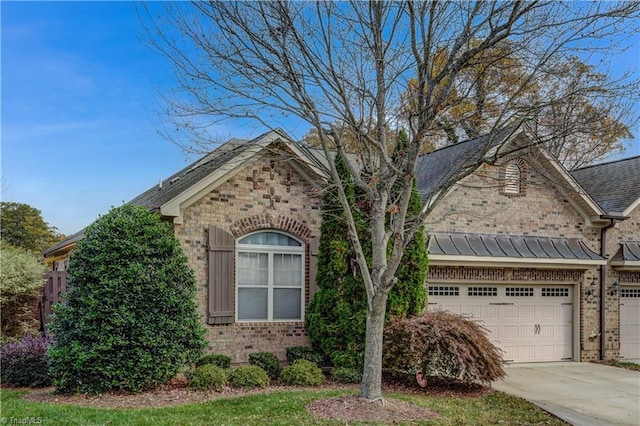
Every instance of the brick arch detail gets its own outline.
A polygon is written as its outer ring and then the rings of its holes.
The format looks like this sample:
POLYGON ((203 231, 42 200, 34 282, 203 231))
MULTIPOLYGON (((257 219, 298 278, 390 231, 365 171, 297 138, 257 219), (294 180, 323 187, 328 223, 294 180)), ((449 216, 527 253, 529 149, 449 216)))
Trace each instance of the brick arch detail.
POLYGON ((275 229, 284 231, 303 239, 307 244, 313 233, 305 224, 298 220, 290 217, 276 214, 259 214, 238 220, 230 226, 230 230, 234 237, 238 238, 251 232, 264 229, 275 229))

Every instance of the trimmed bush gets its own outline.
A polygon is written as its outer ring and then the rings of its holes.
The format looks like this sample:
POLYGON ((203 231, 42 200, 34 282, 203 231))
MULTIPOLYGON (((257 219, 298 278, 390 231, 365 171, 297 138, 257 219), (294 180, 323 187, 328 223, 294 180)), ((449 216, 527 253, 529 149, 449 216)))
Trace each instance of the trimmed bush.
POLYGON ((187 375, 189 382, 189 387, 197 390, 208 391, 214 390, 217 391, 222 391, 228 382, 227 371, 219 366, 209 363, 200 366, 196 368, 187 375))
POLYGON ((139 206, 123 205, 102 216, 85 230, 85 236, 71 256, 67 271, 68 289, 64 304, 55 307, 51 331, 57 338, 50 350, 54 383, 59 393, 99 393, 107 391, 124 391, 137 392, 152 388, 171 379, 187 364, 191 364, 200 357, 206 344, 203 338, 204 330, 195 302, 197 287, 195 276, 169 223, 162 221, 159 215, 139 206))
POLYGON ((236 387, 249 388, 264 388, 268 386, 270 382, 269 376, 267 374, 263 369, 256 365, 242 365, 230 371, 229 376, 229 380, 232 385, 236 387))
POLYGON ((296 346, 294 347, 290 347, 286 349, 286 356, 288 364, 292 364, 296 361, 302 359, 307 360, 314 363, 320 368, 323 364, 323 356, 313 348, 305 346, 296 346))
POLYGON ((271 380, 277 380, 280 374, 281 370, 280 360, 272 353, 268 352, 261 352, 259 353, 253 353, 249 355, 249 363, 260 367, 266 372, 271 380))
POLYGON ((344 367, 336 367, 331 372, 331 378, 335 381, 341 383, 359 383, 362 378, 362 374, 357 370, 352 368, 344 367))
POLYGON ((282 382, 287 385, 310 386, 316 386, 323 383, 325 379, 323 372, 315 363, 304 359, 299 359, 289 366, 288 366, 283 369, 280 377, 282 382))
POLYGON ((385 329, 384 342, 383 365, 388 374, 399 376, 413 374, 420 370, 427 376, 445 377, 486 384, 504 377, 506 374, 503 368, 501 350, 491 343, 487 336, 487 330, 479 323, 464 316, 446 311, 427 312, 422 316, 406 319, 396 319, 385 329))
POLYGON ((223 369, 229 369, 231 364, 231 357, 226 355, 220 354, 211 354, 200 357, 196 362, 196 367, 197 367, 209 364, 215 365, 223 369))
POLYGON ((21 341, 5 344, 0 349, 0 358, 1 362, 0 375, 0 379, 3 384, 14 386, 37 387, 45 387, 51 385, 51 378, 48 372, 48 363, 47 348, 51 342, 49 336, 41 336, 37 337, 25 336, 21 341))

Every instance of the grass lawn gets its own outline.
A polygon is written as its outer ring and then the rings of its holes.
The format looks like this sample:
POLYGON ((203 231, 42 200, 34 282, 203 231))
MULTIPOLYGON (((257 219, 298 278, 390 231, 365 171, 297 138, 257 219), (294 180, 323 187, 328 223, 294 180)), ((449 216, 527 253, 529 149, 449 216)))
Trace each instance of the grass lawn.
POLYGON ((640 371, 640 364, 631 362, 617 361, 603 361, 602 363, 607 365, 630 370, 635 371, 640 371))
MULTIPOLYGON (((213 400, 208 402, 154 409, 103 409, 61 404, 25 401, 19 397, 26 391, 4 389, 0 391, 2 424, 81 425, 274 425, 341 425, 362 423, 316 419, 306 412, 305 406, 314 400, 354 393, 350 391, 325 389, 317 390, 290 390, 213 400)), ((567 424, 547 414, 536 406, 525 401, 499 392, 494 392, 476 397, 450 397, 388 393, 385 398, 396 398, 426 407, 439 413, 440 417, 428 421, 411 424, 450 425, 564 425, 567 424)))

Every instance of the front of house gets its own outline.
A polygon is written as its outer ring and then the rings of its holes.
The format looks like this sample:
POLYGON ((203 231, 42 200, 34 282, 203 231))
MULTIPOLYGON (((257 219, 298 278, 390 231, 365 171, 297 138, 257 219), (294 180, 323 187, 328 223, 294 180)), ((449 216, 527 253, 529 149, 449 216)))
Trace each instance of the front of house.
MULTIPOLYGON (((527 147, 503 156, 493 165, 484 165, 472 175, 458 182, 436 206, 426 220, 429 237, 430 267, 428 279, 430 309, 442 308, 472 315, 484 321, 492 340, 505 351, 505 359, 515 362, 640 358, 640 331, 637 323, 640 282, 640 255, 637 251, 640 233, 640 172, 627 171, 622 185, 630 188, 621 204, 629 204, 618 213, 602 208, 603 200, 584 191, 590 176, 572 176, 541 149, 527 147), (605 248, 601 249, 604 234, 605 248)), ((131 201, 160 212, 166 220, 171 221, 199 282, 198 305, 208 329, 209 351, 231 355, 234 363, 247 362, 249 353, 269 351, 284 359, 286 347, 309 344, 304 329, 305 307, 315 291, 316 250, 320 229, 320 191, 326 175, 316 154, 291 141, 282 131, 271 131, 250 141, 232 140, 131 201)), ((460 167, 461 152, 482 141, 469 141, 421 157, 417 170, 418 182, 425 201, 437 190, 437 175, 460 167)), ((65 259, 77 239, 60 243, 44 252, 53 269, 64 269, 65 259)), ((46 305, 54 300, 53 280, 48 285, 46 305)), ((640 171, 640 158, 627 160, 640 171)))

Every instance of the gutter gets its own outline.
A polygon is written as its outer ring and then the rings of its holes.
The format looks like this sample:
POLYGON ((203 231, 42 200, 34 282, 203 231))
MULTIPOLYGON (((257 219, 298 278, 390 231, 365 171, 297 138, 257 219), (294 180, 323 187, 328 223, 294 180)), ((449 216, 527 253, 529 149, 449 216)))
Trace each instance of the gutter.
MULTIPOLYGON (((605 280, 606 274, 606 265, 604 264, 600 266, 599 280, 600 278, 600 357, 599 355, 600 360, 605 360, 606 332, 605 310, 606 306, 606 284, 605 280)), ((600 256, 605 258, 606 246, 606 236, 607 230, 615 226, 616 222, 628 219, 628 216, 614 215, 600 215, 601 219, 609 220, 609 224, 600 229, 600 256)))

